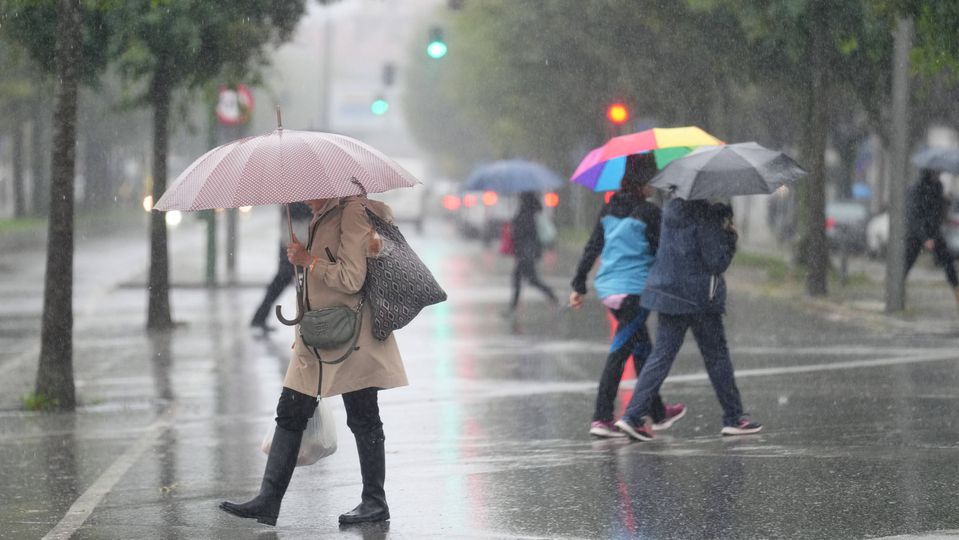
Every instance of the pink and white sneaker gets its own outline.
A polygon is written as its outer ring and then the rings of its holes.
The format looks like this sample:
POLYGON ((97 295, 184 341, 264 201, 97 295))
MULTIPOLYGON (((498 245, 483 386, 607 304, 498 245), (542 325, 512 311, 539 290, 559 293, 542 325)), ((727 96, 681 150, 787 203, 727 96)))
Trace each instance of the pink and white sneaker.
POLYGON ((745 418, 740 418, 736 425, 732 426, 724 426, 721 431, 722 436, 728 436, 747 435, 757 433, 762 430, 762 426, 759 422, 751 421, 745 418))
POLYGON ((666 404, 665 409, 666 416, 662 421, 652 424, 652 429, 658 431, 666 430, 685 415, 687 411, 687 407, 682 403, 666 404))
POLYGON ((627 436, 617 427, 616 427, 612 421, 592 421, 589 433, 594 436, 605 438, 622 438, 627 436))

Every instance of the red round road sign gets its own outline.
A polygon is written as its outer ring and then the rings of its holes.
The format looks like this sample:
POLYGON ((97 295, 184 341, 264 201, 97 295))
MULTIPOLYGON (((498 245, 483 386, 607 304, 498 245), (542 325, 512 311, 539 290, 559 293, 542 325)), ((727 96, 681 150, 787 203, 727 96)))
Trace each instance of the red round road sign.
POLYGON ((219 93, 216 109, 216 115, 218 119, 222 124, 232 126, 249 122, 254 101, 252 93, 246 85, 239 84, 234 88, 226 86, 221 86, 219 93))

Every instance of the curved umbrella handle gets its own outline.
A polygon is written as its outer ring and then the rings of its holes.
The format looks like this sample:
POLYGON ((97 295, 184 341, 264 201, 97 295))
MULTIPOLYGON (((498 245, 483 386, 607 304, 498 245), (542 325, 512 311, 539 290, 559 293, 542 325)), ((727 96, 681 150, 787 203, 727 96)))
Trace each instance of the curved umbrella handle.
POLYGON ((278 320, 283 324, 287 326, 293 326, 300 323, 304 316, 304 311, 302 302, 298 298, 296 308, 296 316, 291 320, 285 318, 282 314, 282 305, 275 305, 275 313, 278 320))

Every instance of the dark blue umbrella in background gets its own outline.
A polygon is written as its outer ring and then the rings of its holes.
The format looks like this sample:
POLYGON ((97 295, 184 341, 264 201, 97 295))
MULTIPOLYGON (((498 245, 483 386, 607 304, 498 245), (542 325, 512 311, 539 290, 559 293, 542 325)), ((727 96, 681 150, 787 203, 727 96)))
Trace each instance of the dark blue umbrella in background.
POLYGON ((563 180, 551 170, 540 164, 525 160, 514 159, 492 162, 481 166, 475 169, 463 185, 464 191, 492 191, 503 194, 533 191, 538 192, 547 192, 556 189, 564 184, 563 180))
POLYGON ((952 173, 959 173, 959 150, 955 149, 937 148, 927 148, 911 156, 911 161, 917 166, 921 168, 952 173))

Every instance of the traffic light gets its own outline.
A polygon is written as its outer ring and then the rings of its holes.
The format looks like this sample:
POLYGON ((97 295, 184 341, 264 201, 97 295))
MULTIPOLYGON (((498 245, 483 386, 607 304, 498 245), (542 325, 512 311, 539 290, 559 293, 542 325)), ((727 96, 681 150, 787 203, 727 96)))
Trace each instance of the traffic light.
POLYGON ((372 113, 377 116, 382 116, 388 111, 389 107, 389 103, 384 97, 380 96, 375 99, 371 104, 370 109, 372 113))
POLYGON ((625 104, 619 103, 612 103, 607 110, 607 118, 615 125, 624 125, 629 119, 629 111, 625 104))
POLYGON ((382 76, 382 82, 385 87, 389 87, 392 86, 395 80, 395 68, 394 63, 388 62, 383 65, 382 76))
POLYGON ((443 30, 439 27, 434 27, 430 29, 429 36, 429 40, 426 51, 429 57, 435 59, 439 59, 443 57, 447 54, 448 48, 443 36, 443 30))

